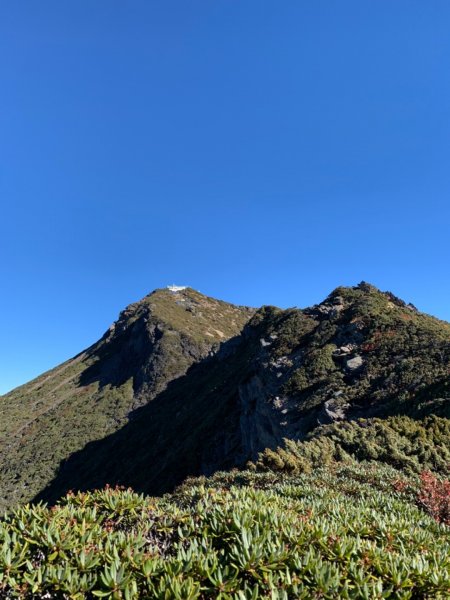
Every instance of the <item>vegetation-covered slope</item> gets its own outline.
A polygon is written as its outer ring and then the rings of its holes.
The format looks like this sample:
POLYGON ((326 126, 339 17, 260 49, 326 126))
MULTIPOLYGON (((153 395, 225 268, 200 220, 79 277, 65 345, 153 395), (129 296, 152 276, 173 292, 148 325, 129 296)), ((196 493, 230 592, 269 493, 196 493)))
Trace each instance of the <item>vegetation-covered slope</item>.
POLYGON ((294 471, 316 460, 301 462, 296 454, 319 454, 321 461, 350 455, 362 459, 374 459, 417 470, 424 466, 445 472, 448 464, 448 440, 450 325, 420 312, 392 295, 364 283, 352 288, 338 288, 321 304, 304 310, 263 307, 251 316, 253 311, 206 298, 191 290, 175 294, 160 290, 128 308, 100 342, 70 363, 0 400, 7 416, 0 470, 6 504, 36 497, 54 502, 69 489, 92 489, 118 483, 153 495, 171 490, 189 475, 208 474, 257 460, 260 452, 268 449, 262 460, 269 466, 280 459, 285 438, 289 440, 290 463, 294 471))
POLYGON ((72 600, 153 598, 162 600, 342 598, 446 598, 450 596, 450 482, 446 480, 450 467, 450 325, 420 313, 394 296, 363 283, 353 288, 338 288, 322 304, 303 310, 265 307, 255 312, 209 299, 190 290, 174 294, 160 290, 127 309, 99 342, 69 362, 0 399, 3 418, 0 461, 0 481, 6 505, 37 497, 57 504, 19 507, 0 520, 0 598, 72 600), (121 484, 153 495, 172 490, 184 480, 184 484, 168 496, 146 498, 127 489, 102 489, 107 484, 121 484), (246 471, 213 472, 248 465, 246 471), (64 495, 71 489, 99 491, 64 495), (187 475, 207 476, 186 480, 187 475))
POLYGON ((254 467, 260 470, 272 470, 290 473, 310 472, 315 469, 339 462, 351 460, 371 460, 391 465, 408 473, 417 473, 426 469, 446 475, 450 474, 450 419, 431 415, 422 419, 415 419, 405 416, 390 417, 386 418, 359 419, 348 422, 341 422, 319 427, 306 437, 304 441, 285 440, 283 447, 279 447, 274 451, 268 448, 259 456, 254 467))
POLYGON ((119 318, 98 342, 71 360, 0 398, 0 506, 30 499, 54 477, 59 464, 90 441, 100 439, 122 427, 137 408, 151 401, 174 379, 183 375, 190 366, 216 350, 221 342, 237 335, 254 311, 209 298, 189 288, 174 294, 166 290, 158 290, 123 311, 119 318))
POLYGON ((211 478, 189 481, 173 495, 162 498, 144 498, 129 491, 109 489, 88 494, 70 495, 50 510, 44 506, 22 507, 0 520, 0 598, 75 600, 102 598, 131 600, 141 598, 168 600, 255 600, 262 598, 277 600, 322 598, 327 599, 444 599, 450 596, 450 530, 427 514, 417 503, 417 481, 401 478, 395 470, 374 464, 349 465, 294 477, 272 473, 222 473, 211 478))
MULTIPOLYGON (((300 441, 327 436, 328 441, 314 441, 314 448, 327 447, 331 458, 352 453, 360 459, 376 457, 398 465, 398 455, 409 468, 425 466, 446 470, 448 462, 448 430, 446 416, 449 404, 448 377, 450 328, 448 324, 418 312, 401 301, 366 284, 354 288, 339 288, 320 305, 306 310, 265 307, 256 312, 239 336, 225 343, 215 355, 193 365, 184 376, 174 381, 150 403, 134 413, 132 421, 112 435, 88 445, 63 464, 57 476, 38 498, 54 501, 69 489, 95 489, 108 483, 125 485, 152 494, 169 491, 187 476, 243 465, 265 449, 274 450, 283 445, 283 440, 300 441), (441 439, 434 441, 434 426, 417 420, 430 415, 440 416, 443 420, 441 439), (380 438, 374 443, 390 449, 383 452, 372 447, 369 439, 372 434, 380 438), (396 415, 401 421, 381 423, 377 421, 396 415), (423 440, 424 447, 407 440, 408 436, 423 440), (418 462, 413 455, 418 452, 423 456, 418 462)), ((324 461, 326 451, 318 452, 324 461)))

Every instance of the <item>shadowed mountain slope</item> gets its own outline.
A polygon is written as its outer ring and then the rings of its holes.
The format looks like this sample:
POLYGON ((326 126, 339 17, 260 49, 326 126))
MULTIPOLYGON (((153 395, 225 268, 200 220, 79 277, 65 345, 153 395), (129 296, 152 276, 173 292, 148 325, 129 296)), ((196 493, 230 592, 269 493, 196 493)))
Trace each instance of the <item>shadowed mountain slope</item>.
POLYGON ((213 299, 188 288, 174 293, 167 290, 157 290, 140 301, 129 306, 121 313, 118 319, 98 342, 72 359, 0 398, 0 506, 29 500, 54 478, 59 464, 91 441, 101 439, 124 426, 137 408, 147 404, 165 389, 168 383, 184 375, 191 365, 216 352, 222 342, 239 333, 254 311, 213 299))
MULTIPOLYGON (((53 501, 69 489, 88 489, 110 484, 130 485, 137 490, 155 494, 170 490, 188 475, 204 474, 245 464, 249 460, 256 460, 261 450, 273 451, 257 462, 264 468, 270 468, 270 461, 280 461, 280 455, 272 452, 287 439, 302 444, 320 436, 336 441, 340 452, 366 456, 361 449, 367 441, 359 432, 342 437, 341 432, 355 423, 376 432, 378 445, 389 447, 389 440, 403 429, 414 439, 423 438, 421 465, 444 467, 449 462, 448 435, 450 332, 449 324, 419 312, 390 293, 384 293, 365 283, 352 288, 337 288, 323 303, 304 310, 263 307, 254 314, 241 333, 224 342, 217 352, 199 357, 182 376, 174 379, 148 403, 136 410, 127 424, 110 435, 92 442, 61 464, 57 477, 37 497, 53 501), (406 428, 392 419, 399 415, 413 421, 436 415, 444 420, 406 428), (426 438, 438 432, 435 446, 426 438), (379 420, 389 424, 379 429, 379 420), (355 441, 353 447, 347 438, 352 436, 355 441)), ((418 447, 406 437, 404 452, 413 454, 418 447)), ((389 455, 381 459, 389 463, 389 455)))

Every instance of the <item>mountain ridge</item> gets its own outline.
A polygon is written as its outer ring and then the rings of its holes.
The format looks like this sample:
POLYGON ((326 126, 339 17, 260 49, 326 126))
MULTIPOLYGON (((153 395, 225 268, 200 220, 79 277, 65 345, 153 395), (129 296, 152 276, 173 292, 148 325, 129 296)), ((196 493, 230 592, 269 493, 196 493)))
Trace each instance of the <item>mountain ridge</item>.
POLYGON ((267 449, 274 451, 287 439, 300 442, 318 427, 362 418, 383 418, 397 414, 444 413, 448 404, 450 324, 424 314, 393 295, 364 282, 356 286, 335 288, 322 303, 303 309, 265 306, 257 310, 241 307, 203 296, 190 288, 177 292, 159 289, 127 307, 102 338, 83 353, 37 379, 0 398, 0 407, 5 410, 5 397, 17 409, 24 401, 32 411, 44 410, 46 400, 60 402, 30 424, 25 420, 16 434, 16 445, 0 451, 0 472, 5 504, 36 498, 54 501, 69 488, 84 489, 119 483, 150 493, 169 491, 188 475, 212 473, 216 470, 244 465, 267 449), (38 463, 38 474, 32 472, 32 465, 38 463))

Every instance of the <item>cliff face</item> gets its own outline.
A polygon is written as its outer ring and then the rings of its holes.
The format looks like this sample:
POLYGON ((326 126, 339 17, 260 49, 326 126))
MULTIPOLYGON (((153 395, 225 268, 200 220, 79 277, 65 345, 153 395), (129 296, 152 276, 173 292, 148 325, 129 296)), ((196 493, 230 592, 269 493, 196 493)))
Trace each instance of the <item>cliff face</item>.
POLYGON ((36 416, 3 452, 1 472, 8 502, 28 498, 42 490, 38 497, 52 501, 69 489, 86 489, 111 484, 130 485, 136 489, 154 494, 170 490, 187 476, 240 466, 266 448, 277 448, 285 439, 302 440, 321 427, 364 418, 397 415, 423 416, 434 412, 444 414, 449 404, 450 325, 421 313, 392 295, 364 283, 352 288, 337 288, 323 303, 304 310, 263 307, 256 312, 210 299, 188 290, 174 294, 160 290, 124 311, 117 322, 96 345, 58 369, 2 398, 0 403, 18 406, 19 393, 36 416), (47 410, 34 402, 38 391, 47 410))

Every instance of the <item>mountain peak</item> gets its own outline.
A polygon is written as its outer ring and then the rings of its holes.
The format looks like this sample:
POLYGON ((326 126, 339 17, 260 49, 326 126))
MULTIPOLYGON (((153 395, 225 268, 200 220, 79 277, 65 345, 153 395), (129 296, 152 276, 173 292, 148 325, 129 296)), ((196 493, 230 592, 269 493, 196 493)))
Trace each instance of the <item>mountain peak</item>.
POLYGON ((42 456, 42 475, 52 473, 60 462, 92 440, 106 436, 124 425, 139 407, 146 405, 163 392, 170 382, 185 375, 192 365, 214 355, 223 343, 239 334, 254 312, 251 308, 238 306, 208 297, 189 287, 173 290, 167 288, 157 289, 138 301, 127 306, 98 342, 70 360, 26 385, 9 393, 0 407, 2 416, 0 427, 0 485, 2 481, 2 466, 7 463, 9 473, 15 469, 21 482, 10 486, 10 481, 4 489, 6 494, 18 499, 38 490, 41 480, 18 466, 22 461, 32 464, 36 453, 42 456), (53 431, 52 442, 47 446, 44 430, 53 431))
POLYGON ((324 307, 331 305, 341 305, 341 307, 352 305, 361 305, 366 304, 373 307, 377 306, 378 310, 390 309, 394 306, 403 310, 418 312, 418 310, 412 303, 408 303, 395 295, 389 291, 382 291, 375 286, 362 280, 360 283, 354 286, 342 286, 335 288, 323 302, 311 308, 324 307))
POLYGON ((383 292, 364 281, 353 287, 337 287, 322 303, 306 309, 246 308, 209 297, 187 286, 157 289, 126 308, 102 338, 79 355, 0 399, 0 484, 6 505, 29 499, 55 481, 42 497, 51 498, 72 487, 96 487, 116 482, 152 493, 168 490, 186 476, 244 464, 266 448, 277 448, 283 439, 300 440, 328 423, 393 414, 413 414, 423 402, 446 397, 450 341, 450 325, 418 312, 390 292, 383 292))

